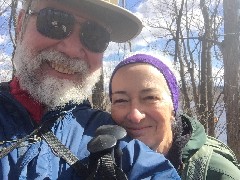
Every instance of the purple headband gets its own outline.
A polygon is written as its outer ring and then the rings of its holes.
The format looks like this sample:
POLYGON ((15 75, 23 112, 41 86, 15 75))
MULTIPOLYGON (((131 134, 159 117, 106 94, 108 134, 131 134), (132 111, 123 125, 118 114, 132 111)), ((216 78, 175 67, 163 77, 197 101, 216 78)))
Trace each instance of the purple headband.
POLYGON ((156 58, 152 56, 144 54, 137 54, 127 58, 119 63, 115 68, 110 79, 109 88, 109 92, 110 100, 113 100, 111 99, 112 91, 112 86, 111 88, 112 83, 112 79, 117 70, 126 65, 136 63, 146 63, 151 65, 159 70, 163 75, 166 80, 167 83, 170 91, 171 92, 172 100, 174 108, 175 113, 177 112, 178 106, 179 90, 176 78, 172 72, 167 65, 166 66, 163 62, 156 58))

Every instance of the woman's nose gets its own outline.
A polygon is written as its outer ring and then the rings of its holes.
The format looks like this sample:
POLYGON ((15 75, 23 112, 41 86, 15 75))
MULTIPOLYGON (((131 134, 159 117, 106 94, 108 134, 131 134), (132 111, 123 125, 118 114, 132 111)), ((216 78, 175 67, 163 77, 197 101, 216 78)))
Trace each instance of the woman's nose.
POLYGON ((145 117, 145 113, 136 108, 132 108, 134 109, 130 109, 132 110, 128 113, 127 118, 132 122, 136 123, 140 123, 142 119, 146 118, 145 117))

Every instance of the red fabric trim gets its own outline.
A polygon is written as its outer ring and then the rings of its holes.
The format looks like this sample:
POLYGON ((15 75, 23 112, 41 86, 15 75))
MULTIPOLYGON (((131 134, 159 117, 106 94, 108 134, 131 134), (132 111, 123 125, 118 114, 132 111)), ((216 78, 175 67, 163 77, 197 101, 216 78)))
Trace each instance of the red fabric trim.
POLYGON ((17 78, 13 78, 13 79, 10 83, 10 92, 15 98, 16 99, 25 107, 30 114, 31 117, 38 123, 39 123, 43 115, 43 106, 39 103, 34 100, 28 93, 27 91, 21 89, 18 81, 17 78))

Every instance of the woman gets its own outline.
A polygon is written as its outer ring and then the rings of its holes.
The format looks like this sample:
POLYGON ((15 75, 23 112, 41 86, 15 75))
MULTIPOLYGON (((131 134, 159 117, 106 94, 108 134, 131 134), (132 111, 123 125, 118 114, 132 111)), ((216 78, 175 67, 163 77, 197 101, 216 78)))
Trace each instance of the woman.
POLYGON ((176 79, 171 70, 163 62, 156 58, 145 54, 137 54, 124 60, 117 65, 110 80, 109 91, 111 103, 111 110, 112 116, 116 123, 125 128, 129 135, 134 138, 141 140, 151 148, 156 151, 165 155, 171 162, 178 171, 183 179, 239 179, 240 172, 238 163, 235 156, 229 148, 221 142, 213 138, 206 135, 203 126, 197 121, 185 115, 178 115, 177 111, 178 109, 179 91, 176 79))

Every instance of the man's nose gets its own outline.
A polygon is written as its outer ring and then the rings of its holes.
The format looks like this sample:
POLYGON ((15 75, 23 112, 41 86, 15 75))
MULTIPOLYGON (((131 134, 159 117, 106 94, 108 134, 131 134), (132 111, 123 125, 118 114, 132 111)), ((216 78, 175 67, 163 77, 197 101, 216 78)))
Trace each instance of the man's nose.
POLYGON ((142 119, 146 118, 145 117, 145 113, 138 108, 134 108, 136 107, 132 108, 131 109, 127 116, 127 119, 134 123, 140 123, 142 119))
POLYGON ((80 32, 80 27, 74 27, 74 28, 70 35, 62 40, 57 44, 57 50, 65 54, 71 58, 84 58, 86 55, 86 50, 82 43, 81 43, 79 34, 80 32))

